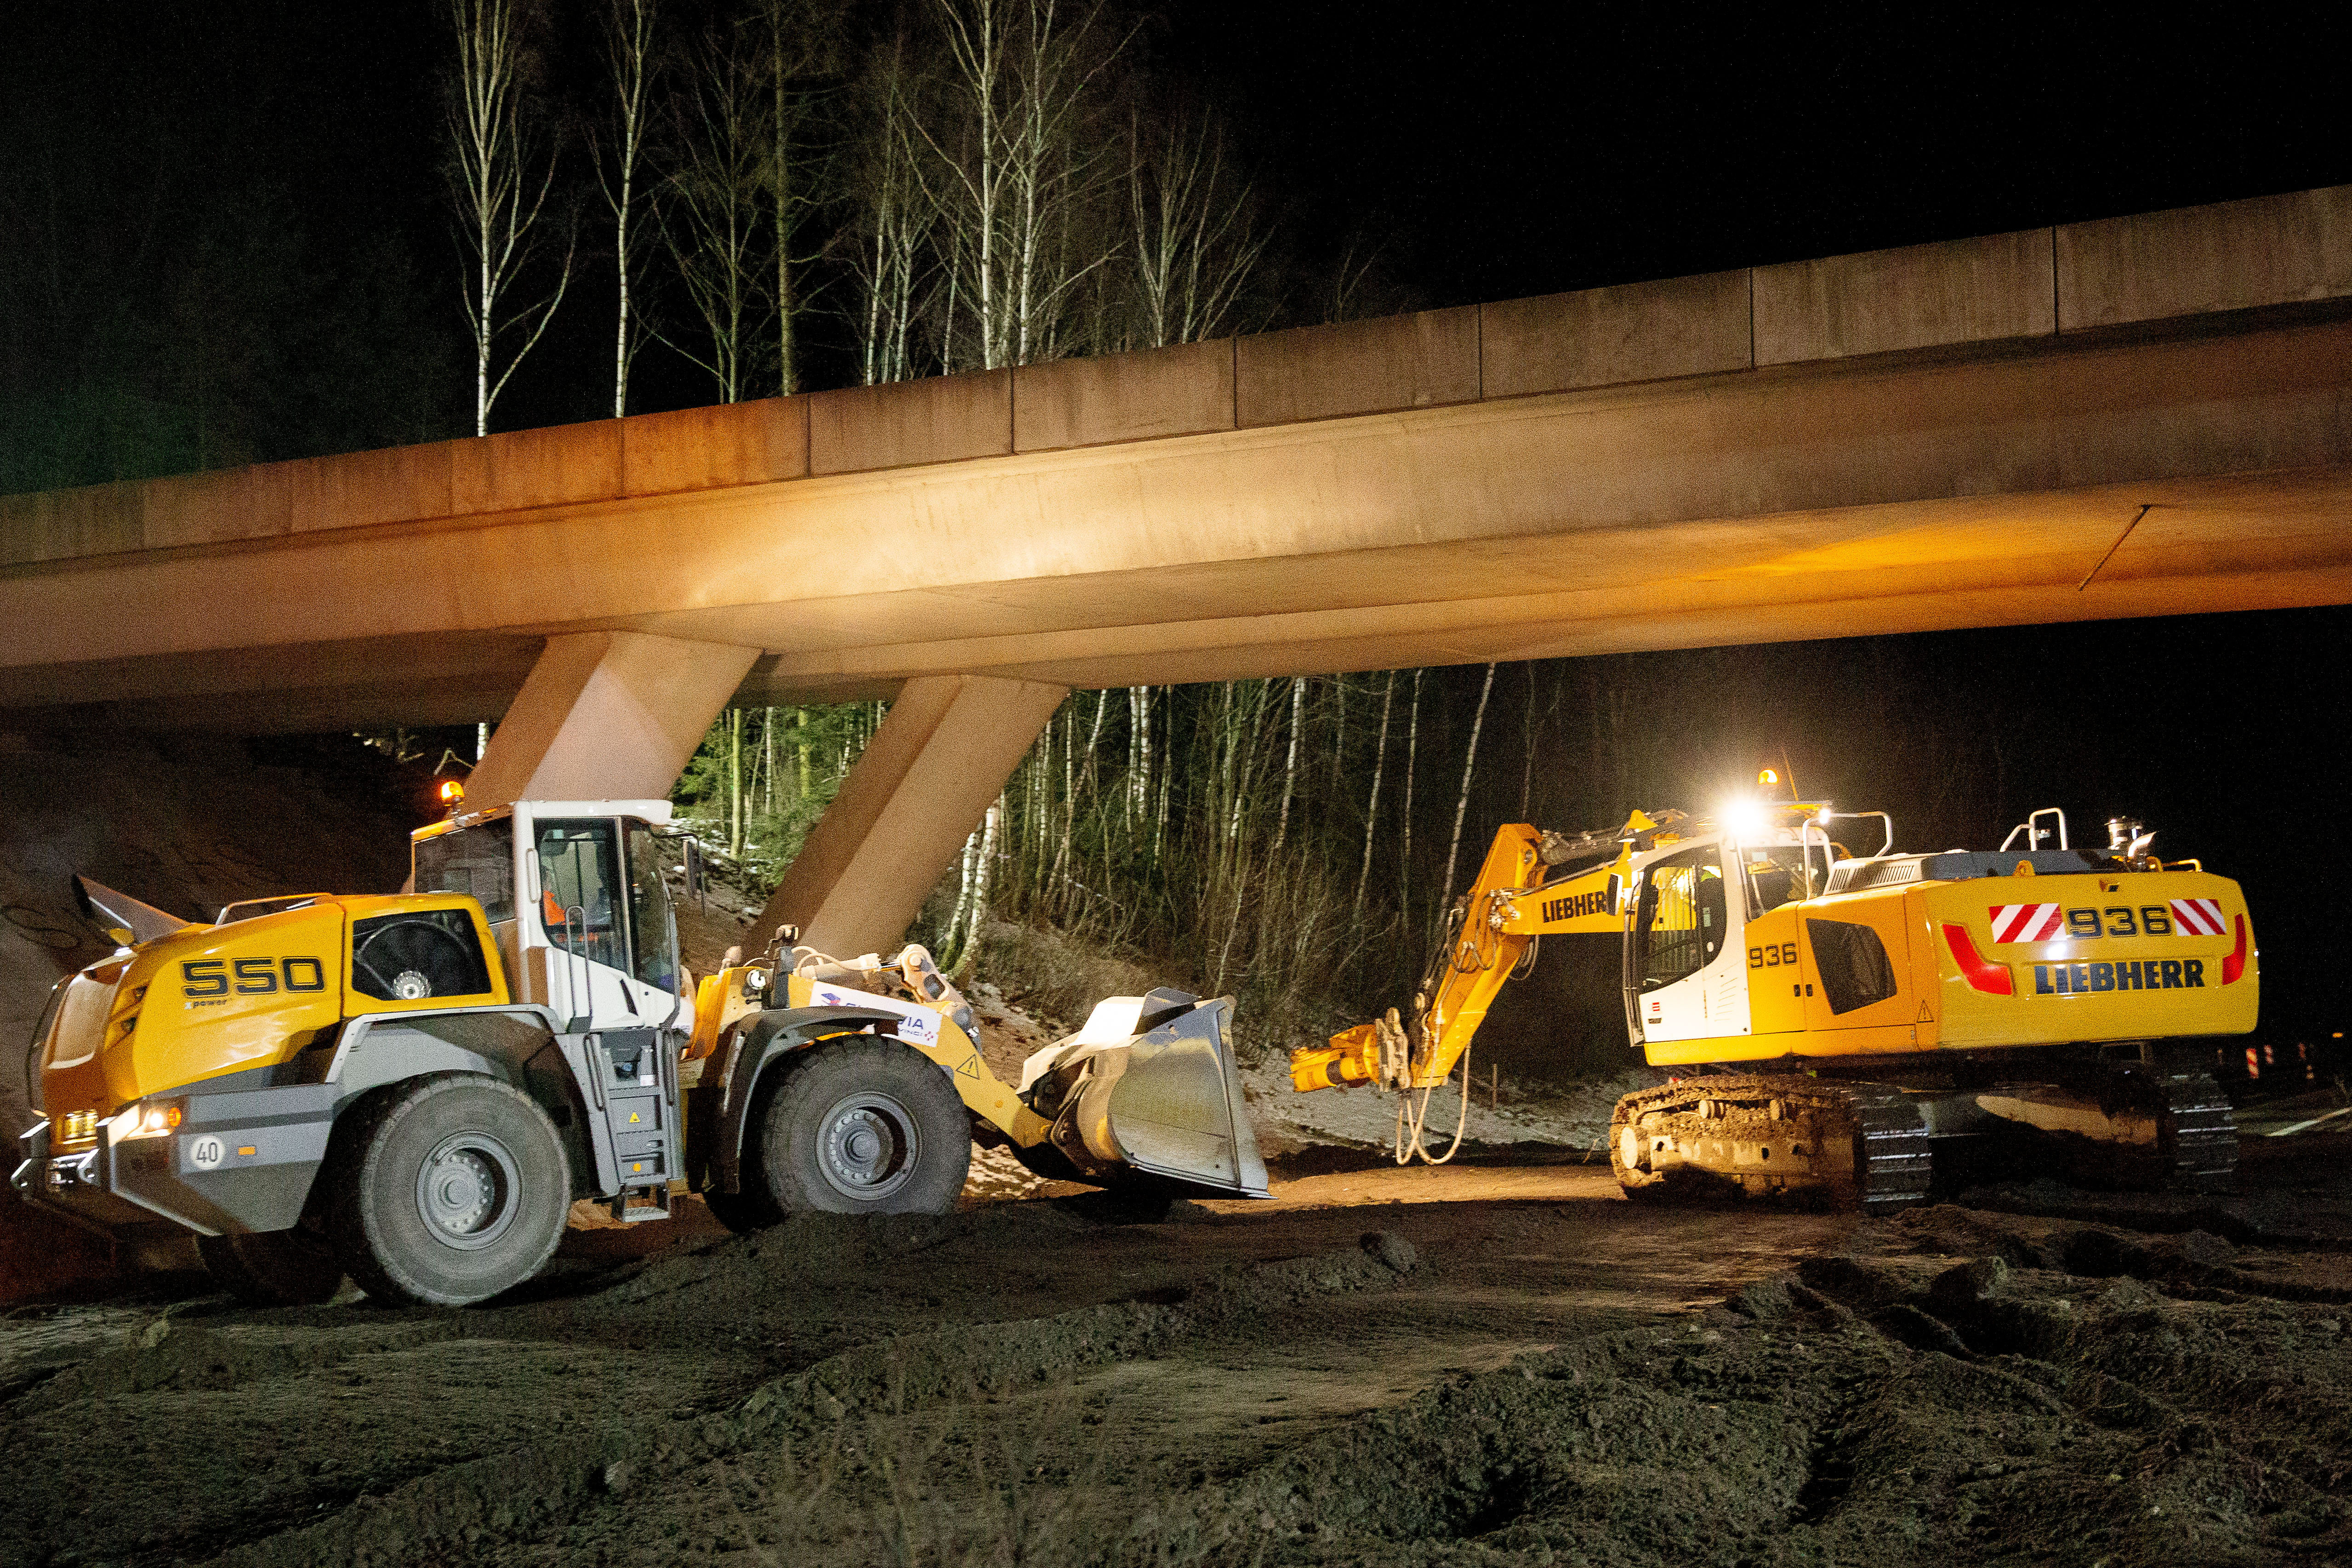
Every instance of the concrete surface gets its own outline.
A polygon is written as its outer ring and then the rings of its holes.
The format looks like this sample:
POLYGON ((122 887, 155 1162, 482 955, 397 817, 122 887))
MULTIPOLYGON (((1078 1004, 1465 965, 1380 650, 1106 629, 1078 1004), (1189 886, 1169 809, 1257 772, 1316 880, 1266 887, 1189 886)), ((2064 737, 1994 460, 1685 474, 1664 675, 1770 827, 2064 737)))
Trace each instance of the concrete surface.
POLYGON ((477 811, 521 800, 665 799, 760 650, 620 632, 594 632, 552 637, 468 779, 467 806, 477 811))
POLYGON ((742 942, 746 952, 760 952, 780 923, 797 925, 803 944, 845 958, 873 951, 887 956, 1013 771, 1068 692, 1061 686, 972 677, 930 677, 908 680, 742 942))
POLYGON ((94 706, 112 723, 256 731, 492 719, 506 709, 549 636, 618 630, 763 650, 736 696, 756 703, 887 696, 910 678, 969 673, 1076 687, 1201 679, 2334 602, 2352 596, 2352 186, 2208 207, 1057 364, 0 500, 0 710, 94 706), (2081 580, 2144 503, 2157 508, 2086 592, 2081 580))

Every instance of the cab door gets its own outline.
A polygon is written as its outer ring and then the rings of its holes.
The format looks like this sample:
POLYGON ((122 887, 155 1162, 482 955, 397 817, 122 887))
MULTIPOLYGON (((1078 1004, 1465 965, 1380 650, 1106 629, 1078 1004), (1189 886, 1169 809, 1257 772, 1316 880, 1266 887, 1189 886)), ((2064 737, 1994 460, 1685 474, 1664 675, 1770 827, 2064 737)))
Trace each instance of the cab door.
POLYGON ((680 1011, 676 923, 650 830, 633 818, 598 817, 533 817, 526 859, 530 895, 520 917, 535 928, 525 966, 541 994, 561 1020, 595 1030, 677 1027, 680 1011))
POLYGON ((1740 942, 1744 913, 1740 900, 1728 896, 1719 841, 1710 840, 1664 855, 1641 869, 1629 913, 1625 984, 1630 1012, 1640 1038, 1650 1043, 1748 1034, 1748 976, 1740 942))

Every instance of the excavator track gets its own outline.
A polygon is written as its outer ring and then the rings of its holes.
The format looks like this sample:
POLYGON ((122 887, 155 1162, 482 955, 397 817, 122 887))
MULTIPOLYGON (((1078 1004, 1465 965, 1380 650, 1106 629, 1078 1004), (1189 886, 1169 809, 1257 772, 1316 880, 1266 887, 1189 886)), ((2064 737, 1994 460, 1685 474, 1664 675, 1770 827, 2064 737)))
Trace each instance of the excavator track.
POLYGON ((2208 1072, 2167 1076, 2158 1080, 2171 1129, 2173 1164, 2167 1184, 2180 1190, 2209 1193, 2234 1191, 2239 1146, 2233 1110, 2218 1080, 2208 1072))
POLYGON ((1927 1125, 1916 1108, 1892 1086, 1778 1076, 1706 1075, 1630 1095, 1620 1100, 1612 1118, 1612 1168, 1629 1197, 1651 1201, 1691 1195, 1811 1196, 1868 1213, 1889 1212, 1926 1198, 1932 1167, 1927 1125))

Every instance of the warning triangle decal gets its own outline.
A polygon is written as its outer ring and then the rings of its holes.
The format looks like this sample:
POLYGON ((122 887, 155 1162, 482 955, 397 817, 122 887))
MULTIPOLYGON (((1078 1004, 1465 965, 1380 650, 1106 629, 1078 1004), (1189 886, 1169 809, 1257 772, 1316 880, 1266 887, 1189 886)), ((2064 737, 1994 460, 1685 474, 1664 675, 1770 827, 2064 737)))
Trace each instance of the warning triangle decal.
POLYGON ((1927 1002, 1923 997, 1916 1023, 1930 1023, 1934 1022, 1933 1015, 1927 1002))
POLYGON ((972 1053, 956 1069, 959 1075, 977 1079, 979 1075, 977 1053, 972 1053))

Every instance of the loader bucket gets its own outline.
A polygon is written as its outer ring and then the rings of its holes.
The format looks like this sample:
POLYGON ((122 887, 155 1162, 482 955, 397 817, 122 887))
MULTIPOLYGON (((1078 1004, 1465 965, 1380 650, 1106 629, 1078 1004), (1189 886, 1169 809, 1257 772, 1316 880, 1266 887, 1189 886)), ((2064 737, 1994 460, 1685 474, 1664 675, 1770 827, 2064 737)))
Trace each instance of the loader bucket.
POLYGON ((1110 1135, 1128 1163, 1140 1172, 1241 1195, 1265 1196, 1268 1178, 1248 1115, 1231 1050, 1227 1023, 1230 999, 1209 1000, 1133 1039, 1127 1068, 1112 1084, 1108 1110, 1110 1135))
POLYGON ((1085 1031, 1034 1057, 1024 1085, 1035 1084, 1039 1111, 1055 1119, 1050 1139, 1085 1179, 1115 1185, 1139 1175, 1216 1195, 1266 1196, 1267 1179, 1233 1058, 1228 1026, 1231 997, 1202 1002, 1185 994, 1162 989, 1142 998, 1114 998, 1099 1005, 1085 1031))

